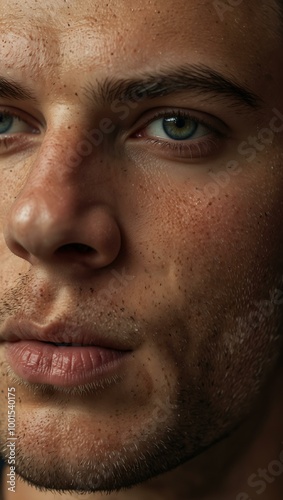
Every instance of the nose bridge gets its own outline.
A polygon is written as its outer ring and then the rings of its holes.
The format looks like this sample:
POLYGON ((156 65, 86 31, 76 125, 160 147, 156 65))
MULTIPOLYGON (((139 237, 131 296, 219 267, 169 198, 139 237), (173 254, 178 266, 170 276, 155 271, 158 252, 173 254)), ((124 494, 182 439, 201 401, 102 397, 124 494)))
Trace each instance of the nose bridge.
POLYGON ((75 175, 83 159, 82 157, 78 158, 76 154, 77 146, 81 140, 78 137, 78 133, 76 129, 72 130, 72 126, 67 124, 71 121, 66 120, 47 130, 46 134, 38 153, 30 169, 29 180, 29 184, 34 182, 40 185, 44 179, 51 185, 54 183, 69 182, 75 175), (77 162, 72 161, 76 155, 77 162))
POLYGON ((63 187, 65 191, 69 190, 72 186, 78 190, 79 185, 86 186, 90 178, 95 184, 99 183, 104 183, 109 176, 106 170, 112 167, 110 163, 103 161, 103 169, 102 166, 102 155, 106 153, 103 144, 105 138, 102 131, 95 128, 90 131, 85 119, 80 118, 81 111, 74 112, 64 116, 51 125, 45 136, 39 151, 31 166, 25 186, 29 191, 33 185, 38 189, 44 185, 46 191, 48 188, 52 191, 54 196, 63 187), (97 161, 99 156, 100 163, 97 161))

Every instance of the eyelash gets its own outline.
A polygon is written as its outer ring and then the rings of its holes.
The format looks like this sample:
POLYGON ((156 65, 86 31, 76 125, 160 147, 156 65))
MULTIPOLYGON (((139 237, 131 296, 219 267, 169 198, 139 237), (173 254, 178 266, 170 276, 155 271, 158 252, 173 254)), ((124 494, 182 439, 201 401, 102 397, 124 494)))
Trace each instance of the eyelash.
POLYGON ((173 153, 180 158, 188 159, 203 158, 216 151, 217 147, 219 147, 221 138, 225 137, 225 134, 211 124, 188 111, 177 109, 176 110, 172 109, 172 110, 157 112, 144 127, 134 134, 134 139, 143 138, 146 145, 157 147, 166 153, 173 153), (166 141, 160 138, 146 138, 141 132, 158 120, 167 118, 181 118, 188 119, 195 123, 198 127, 203 126, 214 135, 208 134, 196 139, 187 139, 186 142, 179 141, 174 139, 166 141))
POLYGON ((10 117, 14 118, 14 119, 18 120, 30 128, 31 132, 17 132, 13 134, 6 133, 0 134, 0 148, 4 148, 8 151, 9 147, 14 145, 14 143, 20 141, 21 143, 26 140, 26 135, 36 135, 39 133, 39 129, 36 125, 32 123, 32 118, 27 119, 26 114, 24 118, 20 112, 16 112, 10 109, 0 108, 0 114, 10 117))

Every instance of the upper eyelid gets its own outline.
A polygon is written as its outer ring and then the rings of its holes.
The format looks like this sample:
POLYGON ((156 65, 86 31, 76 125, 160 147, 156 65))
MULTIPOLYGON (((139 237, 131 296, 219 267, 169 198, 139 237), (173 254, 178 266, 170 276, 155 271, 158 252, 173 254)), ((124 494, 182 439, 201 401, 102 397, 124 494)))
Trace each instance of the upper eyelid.
POLYGON ((6 105, 0 104, 0 113, 2 113, 13 117, 18 119, 23 122, 27 123, 30 127, 37 128, 40 132, 43 130, 44 126, 38 119, 28 112, 24 110, 21 110, 12 106, 8 106, 6 105))
POLYGON ((151 110, 146 111, 141 118, 145 120, 144 115, 153 115, 152 119, 168 115, 172 116, 181 114, 182 116, 186 116, 196 121, 202 121, 212 126, 217 126, 216 123, 220 126, 226 126, 223 121, 219 118, 208 113, 204 111, 195 109, 175 106, 161 106, 151 110))

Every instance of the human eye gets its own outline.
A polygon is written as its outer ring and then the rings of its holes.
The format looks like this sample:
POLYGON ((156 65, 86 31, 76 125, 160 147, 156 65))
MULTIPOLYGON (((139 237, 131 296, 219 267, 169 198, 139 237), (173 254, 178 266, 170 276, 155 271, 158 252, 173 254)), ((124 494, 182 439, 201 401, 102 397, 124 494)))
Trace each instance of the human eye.
POLYGON ((0 154, 3 153, 12 148, 17 144, 22 142, 30 135, 39 134, 40 132, 38 125, 36 125, 35 120, 31 116, 26 113, 9 109, 0 109, 0 154))
POLYGON ((226 131, 224 124, 217 119, 213 119, 209 117, 203 118, 200 113, 177 109, 173 110, 159 111, 152 116, 131 138, 143 140, 146 145, 153 148, 157 148, 164 154, 173 158, 192 159, 204 158, 215 154, 220 148, 221 144, 221 140, 224 136, 226 131))

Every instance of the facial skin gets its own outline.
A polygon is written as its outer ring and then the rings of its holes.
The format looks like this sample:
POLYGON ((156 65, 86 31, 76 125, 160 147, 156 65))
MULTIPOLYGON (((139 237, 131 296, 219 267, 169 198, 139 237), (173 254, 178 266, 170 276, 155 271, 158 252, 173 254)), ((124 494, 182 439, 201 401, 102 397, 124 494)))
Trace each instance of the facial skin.
MULTIPOLYGON (((1 1, 0 76, 8 77, 30 89, 36 101, 0 98, 0 113, 13 110, 28 124, 0 149, 0 280, 0 341, 8 318, 27 318, 37 325, 49 325, 60 319, 71 329, 89 324, 103 336, 122 340, 134 351, 114 378, 86 393, 30 384, 14 375, 7 361, 4 342, 0 343, 1 396, 0 441, 2 452, 6 457, 7 387, 16 387, 16 448, 17 494, 24 498, 57 498, 62 490, 66 499, 85 491, 90 499, 171 500, 177 498, 227 499, 247 490, 247 477, 279 456, 283 447, 280 357, 282 353, 282 331, 283 311, 277 290, 283 290, 283 168, 283 149, 282 42, 276 11, 255 1, 243 2, 221 22, 211 1, 181 0, 131 1, 46 1, 42 6, 32 0, 22 3, 1 1), (186 91, 122 104, 122 109, 100 100, 90 101, 90 83, 97 92, 107 80, 135 79, 161 70, 165 72, 188 64, 205 66, 237 81, 261 98, 260 108, 247 106, 231 97, 212 93, 186 91), (179 149, 161 145, 169 141, 155 124, 168 112, 174 117, 178 108, 205 122, 186 143, 182 159, 179 149), (103 118, 111 120, 114 130, 77 163, 70 155, 82 151, 87 132, 98 128, 103 118), (274 139, 253 149, 257 154, 240 154, 238 147, 268 127, 276 115, 274 139), (207 187, 231 160, 238 162, 237 174, 229 174, 229 182, 210 196, 207 187), (128 277, 105 296, 115 272, 128 277), (94 252, 86 253, 73 243, 89 246, 94 252)), ((282 476, 269 486, 262 498, 277 499, 283 491, 282 476)))

